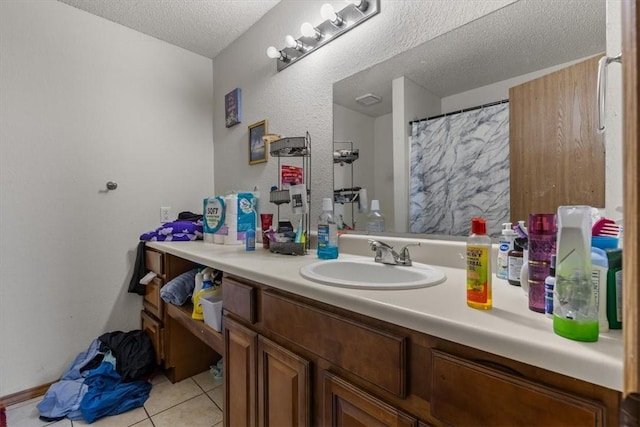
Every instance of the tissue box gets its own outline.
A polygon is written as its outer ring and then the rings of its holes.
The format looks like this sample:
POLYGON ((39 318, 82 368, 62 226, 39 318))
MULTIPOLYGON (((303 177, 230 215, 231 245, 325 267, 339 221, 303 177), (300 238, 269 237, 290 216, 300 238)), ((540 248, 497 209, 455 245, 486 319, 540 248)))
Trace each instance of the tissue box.
POLYGON ((202 307, 204 318, 204 322, 211 327, 220 333, 222 324, 221 322, 222 308, 222 297, 218 295, 208 295, 201 297, 199 301, 202 307))

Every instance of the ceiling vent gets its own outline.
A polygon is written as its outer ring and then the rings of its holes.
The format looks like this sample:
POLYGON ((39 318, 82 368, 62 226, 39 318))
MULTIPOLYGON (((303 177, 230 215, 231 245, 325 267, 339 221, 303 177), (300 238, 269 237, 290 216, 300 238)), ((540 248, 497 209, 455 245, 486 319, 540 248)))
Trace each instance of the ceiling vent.
POLYGON ((375 104, 381 102, 381 97, 373 94, 369 93, 355 98, 355 101, 361 105, 366 106, 370 106, 375 104))

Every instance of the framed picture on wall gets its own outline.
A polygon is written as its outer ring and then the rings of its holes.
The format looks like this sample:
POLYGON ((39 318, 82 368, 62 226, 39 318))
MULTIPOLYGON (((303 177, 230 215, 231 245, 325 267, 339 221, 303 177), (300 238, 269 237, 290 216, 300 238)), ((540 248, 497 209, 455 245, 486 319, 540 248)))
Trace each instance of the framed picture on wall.
POLYGON ((267 161, 268 150, 262 137, 267 133, 267 120, 263 120, 248 126, 249 132, 249 164, 255 164, 265 162, 267 161))
POLYGON ((237 88, 225 95, 225 124, 227 128, 231 127, 241 122, 241 88, 237 88))

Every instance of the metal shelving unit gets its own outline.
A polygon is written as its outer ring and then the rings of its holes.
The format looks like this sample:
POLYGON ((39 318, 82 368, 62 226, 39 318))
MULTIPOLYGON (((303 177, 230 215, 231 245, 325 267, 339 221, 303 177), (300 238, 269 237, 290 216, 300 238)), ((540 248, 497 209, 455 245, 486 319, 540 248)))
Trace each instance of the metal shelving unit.
MULTIPOLYGON (((289 137, 280 139, 270 144, 270 155, 278 160, 278 175, 281 175, 281 158, 299 158, 303 172, 303 183, 306 187, 307 207, 308 205, 307 213, 302 214, 302 226, 306 239, 304 243, 299 243, 287 242, 283 243, 277 242, 270 242, 269 247, 272 252, 287 254, 302 255, 306 254, 310 248, 310 222, 311 200, 311 139, 308 131, 304 137, 289 137)), ((280 205, 290 202, 290 194, 289 189, 279 189, 270 191, 270 202, 277 205, 277 225, 280 221, 280 205)), ((280 182, 280 176, 278 176, 278 182, 280 182)))
POLYGON ((350 179, 348 187, 334 189, 334 203, 343 204, 350 204, 351 208, 351 214, 352 226, 355 230, 356 224, 355 209, 354 204, 359 202, 360 193, 361 187, 357 186, 353 186, 353 164, 359 157, 359 149, 353 149, 353 142, 349 141, 342 142, 334 141, 333 161, 334 165, 339 164, 342 168, 347 164, 350 169, 350 179), (339 148, 338 146, 341 146, 345 148, 339 148))

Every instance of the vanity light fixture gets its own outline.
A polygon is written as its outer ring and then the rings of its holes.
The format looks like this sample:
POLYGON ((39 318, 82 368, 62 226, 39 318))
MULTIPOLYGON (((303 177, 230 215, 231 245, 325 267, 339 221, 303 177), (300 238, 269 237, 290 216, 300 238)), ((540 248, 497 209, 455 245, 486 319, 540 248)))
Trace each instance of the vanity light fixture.
POLYGON ((301 52, 304 52, 309 48, 301 42, 302 41, 296 40, 293 36, 289 35, 288 34, 285 38, 285 45, 286 47, 291 49, 295 49, 301 52))
POLYGON ((336 11, 331 4, 324 4, 320 11, 321 16, 324 21, 317 25, 303 23, 300 30, 302 35, 296 39, 290 35, 285 36, 285 47, 280 50, 272 46, 267 51, 267 57, 277 60, 277 71, 280 71, 327 43, 380 12, 380 0, 346 0, 347 5, 341 11, 336 11))
POLYGON ((344 24, 344 21, 341 16, 336 13, 332 5, 328 3, 326 3, 321 7, 320 14, 323 19, 328 20, 334 25, 338 27, 344 24))
POLYGON ((272 59, 277 59, 284 62, 289 62, 290 58, 282 51, 280 51, 276 48, 272 46, 270 46, 267 50, 266 52, 268 57, 272 59))

